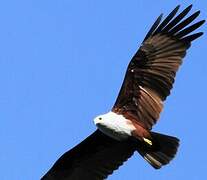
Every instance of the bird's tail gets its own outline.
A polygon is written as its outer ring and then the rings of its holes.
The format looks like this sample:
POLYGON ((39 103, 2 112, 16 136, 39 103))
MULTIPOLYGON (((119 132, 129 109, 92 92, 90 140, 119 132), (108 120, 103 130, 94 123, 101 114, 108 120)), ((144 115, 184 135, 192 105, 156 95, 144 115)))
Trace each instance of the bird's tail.
POLYGON ((153 132, 151 132, 151 135, 152 139, 145 139, 145 141, 146 145, 143 146, 138 148, 138 151, 145 160, 152 166, 156 169, 158 169, 162 167, 162 165, 166 165, 167 164, 174 158, 177 151, 177 149, 179 145, 179 139, 175 137, 170 136, 157 133, 153 132))

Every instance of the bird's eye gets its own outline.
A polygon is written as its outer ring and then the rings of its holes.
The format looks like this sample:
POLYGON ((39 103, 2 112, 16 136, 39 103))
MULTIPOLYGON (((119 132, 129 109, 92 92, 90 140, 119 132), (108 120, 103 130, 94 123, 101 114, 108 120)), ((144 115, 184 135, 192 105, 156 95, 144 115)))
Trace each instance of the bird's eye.
POLYGON ((97 119, 102 120, 102 118, 100 117, 97 119))

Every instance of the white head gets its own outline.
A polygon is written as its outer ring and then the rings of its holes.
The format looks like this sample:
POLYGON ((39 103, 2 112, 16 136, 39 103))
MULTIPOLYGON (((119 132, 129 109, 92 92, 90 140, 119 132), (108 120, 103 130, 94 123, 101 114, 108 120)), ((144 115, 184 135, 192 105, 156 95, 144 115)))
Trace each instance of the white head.
POLYGON ((117 115, 114 113, 110 111, 111 112, 105 113, 107 114, 100 115, 94 118, 94 122, 97 127, 100 123, 100 125, 105 125, 111 122, 111 121, 115 121, 117 119, 117 115))
POLYGON ((134 130, 134 127, 130 125, 129 120, 125 119, 124 116, 116 114, 116 113, 110 111, 110 112, 107 113, 102 115, 97 116, 94 120, 95 125, 99 128, 98 129, 102 131, 102 132, 115 139, 120 140, 124 139, 131 135, 131 131, 134 130))

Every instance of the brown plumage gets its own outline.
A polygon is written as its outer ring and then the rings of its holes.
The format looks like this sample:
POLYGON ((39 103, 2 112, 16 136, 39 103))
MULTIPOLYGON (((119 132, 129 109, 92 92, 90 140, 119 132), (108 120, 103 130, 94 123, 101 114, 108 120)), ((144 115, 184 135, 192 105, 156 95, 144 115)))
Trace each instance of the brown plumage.
POLYGON ((188 25, 196 19, 200 12, 198 11, 186 18, 185 18, 193 6, 191 5, 183 10, 180 14, 176 16, 179 6, 177 6, 161 23, 162 15, 159 16, 144 39, 143 43, 130 62, 127 69, 124 81, 116 101, 112 109, 114 113, 124 116, 135 127, 130 137, 122 141, 118 141, 109 137, 101 131, 97 130, 82 142, 59 158, 58 160, 42 179, 43 180, 80 180, 85 179, 96 180, 100 180, 105 178, 132 156, 134 151, 138 151, 154 168, 158 169, 167 164, 174 158, 180 141, 175 137, 165 135, 157 133, 151 132, 152 127, 158 120, 163 107, 163 103, 166 99, 172 89, 176 73, 188 48, 190 47, 192 41, 204 34, 201 32, 190 34, 204 23, 204 20, 198 22, 191 25, 188 25))
POLYGON ((157 121, 163 106, 163 102, 170 93, 173 86, 175 76, 178 69, 182 62, 182 60, 186 53, 186 51, 190 46, 192 41, 204 34, 201 32, 186 36, 194 30, 201 26, 206 21, 202 20, 186 28, 195 18, 199 15, 200 11, 198 11, 181 22, 180 21, 185 17, 192 7, 191 5, 173 19, 173 18, 178 10, 179 6, 176 7, 163 22, 159 25, 162 15, 157 20, 147 35, 140 48, 134 56, 128 66, 124 81, 117 99, 113 108, 113 111, 121 114, 133 114, 133 117, 145 128, 150 130, 157 121))

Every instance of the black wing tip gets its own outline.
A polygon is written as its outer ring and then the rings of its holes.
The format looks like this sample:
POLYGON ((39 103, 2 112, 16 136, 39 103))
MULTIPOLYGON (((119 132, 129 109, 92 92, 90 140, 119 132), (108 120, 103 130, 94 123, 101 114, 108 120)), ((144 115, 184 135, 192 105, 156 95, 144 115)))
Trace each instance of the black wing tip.
POLYGON ((154 32, 160 24, 161 21, 163 16, 163 13, 161 13, 157 18, 151 27, 144 39, 143 42, 147 39, 152 35, 153 35, 154 32))
MULTIPOLYGON (((187 11, 188 12, 192 9, 193 5, 194 4, 191 4, 187 6, 183 11, 187 11)), ((180 3, 178 6, 181 7, 180 3)))
POLYGON ((177 5, 174 9, 173 11, 177 11, 176 12, 180 9, 181 5, 177 5))
POLYGON ((199 32, 194 34, 193 34, 183 38, 182 40, 181 38, 182 41, 186 43, 190 43, 200 37, 204 34, 203 32, 199 32))
POLYGON ((159 24, 162 19, 164 14, 162 13, 158 16, 157 21, 159 22, 159 24))
MULTIPOLYGON (((207 20, 201 20, 198 22, 196 23, 199 24, 198 28, 203 25, 206 21, 207 20)), ((202 33, 204 33, 203 31, 202 33)))
POLYGON ((190 4, 185 10, 189 10, 190 11, 192 9, 193 5, 194 4, 190 4))
POLYGON ((175 9, 179 9, 181 5, 180 4, 176 6, 175 9))
POLYGON ((198 32, 200 33, 196 33, 196 39, 204 34, 204 32, 198 32))
POLYGON ((159 22, 161 21, 164 15, 162 12, 158 18, 159 22))
POLYGON ((198 22, 182 30, 177 33, 176 33, 175 37, 178 39, 181 39, 192 32, 197 29, 206 22, 204 21, 206 20, 202 20, 198 22))
POLYGON ((153 35, 160 33, 165 26, 172 20, 178 11, 180 7, 180 5, 179 5, 175 7, 166 17, 160 24, 159 27, 157 27, 156 31, 154 31, 153 35))
POLYGON ((199 15, 201 11, 199 10, 195 12, 194 15, 198 16, 199 15))
POLYGON ((176 12, 176 14, 179 9, 180 9, 181 5, 177 5, 172 12, 176 12))
MULTIPOLYGON (((175 36, 178 34, 182 35, 181 31, 183 31, 187 34, 184 35, 187 35, 191 33, 189 31, 188 33, 186 32, 190 30, 193 31, 200 27, 205 21, 205 20, 200 21, 192 25, 191 29, 187 27, 190 24, 198 17, 201 11, 199 10, 192 14, 188 17, 185 20, 181 21, 189 12, 192 9, 193 5, 194 4, 190 4, 189 6, 184 9, 181 13, 174 17, 180 7, 180 5, 177 5, 169 15, 161 22, 161 19, 163 15, 162 13, 157 19, 156 22, 159 21, 159 23, 153 23, 157 25, 157 27, 154 27, 154 30, 147 34, 146 38, 143 40, 145 40, 149 37, 157 34, 158 33, 162 33, 177 37, 175 36), (168 22, 170 23, 165 23, 168 22)), ((182 36, 181 38, 183 38, 182 36)))
POLYGON ((147 40, 148 38, 160 33, 161 34, 165 34, 173 37, 178 39, 179 40, 185 40, 185 42, 190 42, 196 39, 201 36, 204 32, 200 33, 190 34, 192 32, 198 29, 201 25, 205 23, 205 19, 195 23, 193 23, 196 18, 200 15, 201 11, 199 10, 191 14, 189 17, 185 18, 188 15, 193 6, 193 4, 191 4, 188 6, 181 12, 176 16, 175 16, 181 6, 182 5, 177 5, 171 12, 167 17, 162 20, 163 14, 163 13, 160 14, 150 29, 145 38, 143 42, 147 40), (184 17, 185 19, 183 20, 184 17))
POLYGON ((203 23, 201 25, 205 23, 207 21, 205 20, 200 20, 202 21, 199 21, 203 23))
POLYGON ((177 5, 173 10, 172 12, 176 12, 180 9, 181 5, 177 5))

